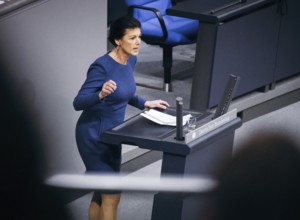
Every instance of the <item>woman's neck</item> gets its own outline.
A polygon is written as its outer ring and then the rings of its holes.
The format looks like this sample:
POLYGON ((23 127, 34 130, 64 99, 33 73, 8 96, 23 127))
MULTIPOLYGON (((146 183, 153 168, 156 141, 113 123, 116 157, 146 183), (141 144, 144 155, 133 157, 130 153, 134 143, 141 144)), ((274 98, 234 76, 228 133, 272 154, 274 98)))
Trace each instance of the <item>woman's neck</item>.
POLYGON ((111 52, 110 55, 110 56, 119 63, 125 65, 127 64, 128 59, 128 55, 122 51, 123 50, 119 47, 114 48, 111 52))

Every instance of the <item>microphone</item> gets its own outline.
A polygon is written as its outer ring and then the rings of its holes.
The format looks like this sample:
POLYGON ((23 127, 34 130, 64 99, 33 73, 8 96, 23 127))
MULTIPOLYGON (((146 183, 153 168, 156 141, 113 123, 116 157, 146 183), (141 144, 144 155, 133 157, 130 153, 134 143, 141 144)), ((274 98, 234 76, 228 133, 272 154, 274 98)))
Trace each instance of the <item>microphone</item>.
POLYGON ((183 111, 182 113, 183 99, 181 97, 177 97, 176 100, 176 138, 179 142, 179 140, 183 140, 184 139, 183 136, 183 111))

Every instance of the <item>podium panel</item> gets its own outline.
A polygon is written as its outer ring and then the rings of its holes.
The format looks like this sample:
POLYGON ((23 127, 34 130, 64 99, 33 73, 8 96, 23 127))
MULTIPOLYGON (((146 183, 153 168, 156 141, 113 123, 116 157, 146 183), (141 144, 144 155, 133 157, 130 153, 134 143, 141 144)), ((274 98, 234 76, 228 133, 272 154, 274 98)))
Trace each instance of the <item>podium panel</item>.
MULTIPOLYGON (((159 151, 163 152, 161 175, 179 175, 183 176, 194 175, 202 175, 214 177, 219 161, 232 156, 232 151, 235 129, 241 126, 242 122, 241 118, 237 117, 221 126, 187 143, 183 140, 176 140, 176 127, 159 125, 145 118, 138 114, 116 127, 105 132, 102 136, 102 140, 109 144, 128 144, 135 145, 142 148, 159 151)), ((168 219, 177 220, 195 220, 200 218, 204 207, 205 199, 198 196, 179 193, 180 194, 158 193, 154 196, 154 201, 152 213, 152 220, 164 220, 168 219)), ((188 110, 183 110, 183 115, 188 114, 196 115, 198 123, 213 117, 213 113, 188 110)), ((176 109, 168 108, 165 112, 169 114, 176 115, 176 109)))

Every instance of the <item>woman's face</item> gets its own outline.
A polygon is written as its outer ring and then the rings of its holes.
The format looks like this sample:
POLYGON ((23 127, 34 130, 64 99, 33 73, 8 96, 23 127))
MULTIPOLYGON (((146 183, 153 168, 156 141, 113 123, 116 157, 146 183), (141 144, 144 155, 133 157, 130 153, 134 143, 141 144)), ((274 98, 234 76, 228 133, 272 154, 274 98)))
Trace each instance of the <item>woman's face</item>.
POLYGON ((121 39, 116 41, 116 42, 120 47, 125 54, 130 55, 137 56, 139 52, 139 48, 141 44, 141 32, 140 28, 135 28, 133 29, 126 29, 125 34, 121 39))

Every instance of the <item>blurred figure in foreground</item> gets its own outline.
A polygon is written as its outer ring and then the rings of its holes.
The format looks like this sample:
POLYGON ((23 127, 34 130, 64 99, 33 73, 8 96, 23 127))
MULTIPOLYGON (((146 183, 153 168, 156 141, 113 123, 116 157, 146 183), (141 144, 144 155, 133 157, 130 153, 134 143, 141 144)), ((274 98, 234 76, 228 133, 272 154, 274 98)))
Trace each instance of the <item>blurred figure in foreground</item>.
POLYGON ((294 220, 300 220, 300 158, 298 144, 292 140, 285 136, 259 135, 248 142, 238 150, 231 160, 221 165, 220 173, 218 178, 219 184, 215 195, 216 207, 215 211, 217 220, 271 220, 281 220, 285 219, 294 220))
POLYGON ((0 98, 1 102, 0 115, 0 157, 1 155, 0 166, 1 177, 0 186, 0 200, 1 204, 0 213, 0 219, 19 220, 65 220, 70 219, 64 209, 58 197, 48 188, 42 184, 45 171, 43 151, 43 145, 32 119, 26 107, 19 88, 12 87, 13 84, 8 72, 0 63, 0 98))

